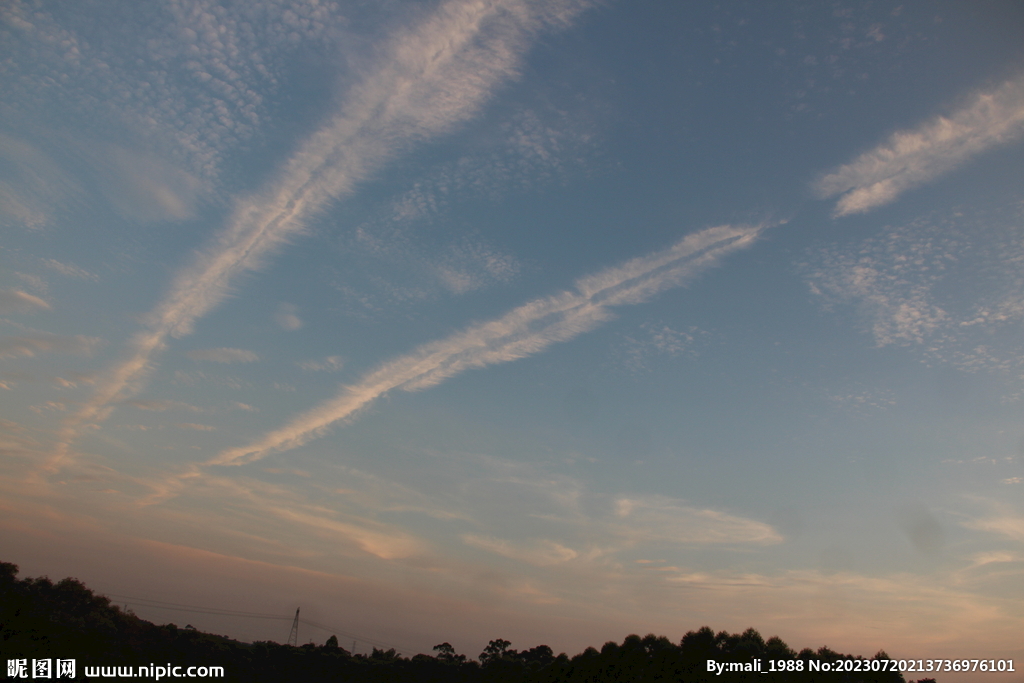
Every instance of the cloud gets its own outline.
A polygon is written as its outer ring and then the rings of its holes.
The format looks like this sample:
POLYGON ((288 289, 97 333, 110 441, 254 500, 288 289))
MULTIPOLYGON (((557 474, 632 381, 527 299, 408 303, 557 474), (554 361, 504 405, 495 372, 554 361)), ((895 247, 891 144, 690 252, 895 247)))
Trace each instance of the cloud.
MULTIPOLYGON (((0 160, 5 171, 5 180, 0 180, 0 222, 17 224, 33 229, 42 228, 50 222, 54 211, 66 208, 71 202, 84 194, 80 185, 53 160, 47 153, 24 141, 0 133, 0 160)), ((0 22, 3 16, 6 5, 0 5, 0 22)), ((12 85, 13 81, 7 79, 6 86, 12 85)))
POLYGON ((103 5, 88 12, 53 12, 26 0, 0 3, 0 21, 9 29, 5 34, 11 68, 21 76, 7 82, 5 105, 25 117, 46 122, 57 112, 74 112, 77 120, 90 123, 90 115, 100 120, 103 127, 116 126, 119 139, 138 137, 170 149, 202 176, 215 176, 225 151, 253 137, 268 116, 265 94, 278 88, 285 72, 284 56, 298 48, 328 41, 347 20, 333 2, 313 0, 289 0, 245 3, 229 7, 213 0, 183 0, 164 6, 103 5))
POLYGON ((311 361, 299 362, 298 365, 303 371, 320 371, 335 372, 341 370, 344 366, 344 360, 339 356, 328 356, 322 361, 311 361))
POLYGON ((296 313, 297 309, 293 304, 283 303, 279 307, 274 319, 281 328, 290 331, 294 331, 299 329, 303 326, 303 322, 296 313))
POLYGON ((656 323, 642 323, 636 336, 629 335, 624 338, 623 350, 625 366, 632 372, 649 371, 655 358, 660 357, 677 357, 682 354, 693 356, 699 355, 697 347, 707 341, 709 333, 692 325, 686 330, 676 330, 662 322, 656 323))
POLYGON ((886 228, 885 233, 844 246, 832 245, 813 255, 814 265, 805 269, 811 291, 829 306, 851 303, 877 345, 916 347, 929 362, 937 361, 971 372, 984 370, 1010 373, 1024 367, 1024 346, 1020 341, 1019 329, 1024 320, 1024 277, 1019 266, 1024 259, 1024 244, 1020 241, 1021 207, 1012 204, 1007 207, 987 207, 981 210, 963 208, 949 215, 931 214, 902 225, 886 228))
POLYGON ((102 181, 98 185, 110 203, 121 216, 133 221, 183 220, 193 217, 195 209, 204 188, 201 180, 152 154, 142 154, 117 146, 112 146, 95 154, 97 173, 102 181))
POLYGON ((752 543, 761 545, 780 543, 783 539, 769 524, 727 514, 720 511, 689 506, 680 501, 662 496, 643 496, 631 498, 623 497, 615 501, 615 513, 619 521, 611 527, 619 535, 631 541, 662 542, 685 544, 715 544, 752 543))
POLYGON ((0 289, 0 314, 31 312, 37 309, 43 309, 48 310, 52 307, 45 300, 20 290, 12 289, 0 289))
MULTIPOLYGON (((403 221, 384 212, 380 216, 356 228, 345 240, 346 261, 334 265, 331 286, 341 294, 349 312, 359 315, 391 308, 395 306, 420 305, 426 300, 451 294, 460 295, 513 281, 523 268, 515 255, 494 245, 477 235, 464 235, 444 245, 437 245, 434 240, 422 240, 422 226, 402 225, 403 221)), ((435 216, 430 221, 441 220, 435 216)))
POLYGON ((355 544, 362 550, 382 559, 401 559, 421 553, 424 549, 422 542, 414 537, 381 524, 362 519, 355 522, 346 522, 334 519, 326 515, 324 510, 319 510, 319 515, 286 508, 276 507, 267 509, 282 518, 318 529, 332 537, 346 540, 355 544))
POLYGON ((0 337, 0 358, 25 357, 33 357, 41 353, 55 352, 85 355, 92 354, 100 343, 100 339, 78 335, 73 337, 50 334, 38 334, 32 335, 0 337))
POLYGON ((86 280, 98 280, 98 277, 94 274, 79 267, 72 264, 64 263, 54 259, 47 258, 42 260, 43 265, 65 276, 86 280))
POLYGON ((466 154, 453 161, 437 165, 428 173, 418 178, 412 188, 394 200, 389 208, 388 221, 436 221, 453 202, 467 200, 478 201, 482 197, 495 198, 516 190, 523 190, 539 186, 549 187, 563 181, 571 170, 591 171, 597 163, 593 150, 597 126, 588 119, 594 116, 593 109, 570 99, 553 106, 550 102, 536 109, 524 108, 512 112, 501 119, 499 136, 476 139, 466 154))
POLYGON ((972 562, 970 566, 965 569, 970 570, 982 567, 992 564, 1015 563, 1022 559, 1012 553, 1001 551, 995 551, 976 554, 971 558, 972 562))
POLYGON ((1024 77, 1017 77, 994 89, 976 95, 970 103, 948 116, 939 116, 912 130, 896 132, 885 142, 817 180, 815 188, 822 199, 842 194, 833 212, 836 217, 865 212, 891 202, 905 191, 923 184, 963 163, 972 157, 996 145, 1009 143, 1024 135, 1024 77))
POLYGON ((465 544, 478 548, 512 559, 522 561, 539 566, 547 566, 561 564, 576 559, 580 554, 571 548, 551 540, 541 540, 525 544, 512 542, 485 535, 467 533, 462 535, 461 539, 465 544))
POLYGON ((212 349, 199 349, 191 350, 186 353, 187 357, 193 360, 202 361, 208 361, 222 363, 245 363, 257 361, 259 357, 255 352, 247 350, 231 348, 214 348, 212 349))
POLYGON ((578 533, 582 524, 590 541, 582 551, 551 539, 538 539, 515 541, 477 533, 465 533, 459 537, 467 545, 535 566, 552 566, 579 560, 582 564, 642 545, 694 546, 743 544, 766 545, 781 543, 784 539, 769 524, 715 510, 686 505, 683 501, 662 496, 623 497, 616 498, 611 506, 613 514, 576 519, 568 525, 578 533))
POLYGON ((373 371, 332 400, 325 402, 248 446, 222 452, 211 464, 240 464, 263 457, 274 451, 290 450, 323 433, 333 423, 348 418, 392 390, 415 391, 432 387, 466 370, 512 361, 539 353, 554 343, 567 341, 613 317, 612 307, 643 303, 660 292, 677 286, 716 264, 720 257, 752 244, 765 226, 734 226, 725 225, 705 229, 687 236, 671 247, 582 278, 576 282, 576 289, 529 302, 494 320, 472 326, 448 338, 430 343, 373 371))
POLYGON ((184 430, 203 431, 215 431, 216 427, 209 425, 194 423, 178 423, 174 426, 184 430))
POLYGON ((193 264, 179 273, 165 299, 149 314, 146 326, 131 342, 131 357, 111 371, 107 380, 76 418, 81 422, 103 418, 110 404, 139 387, 152 366, 152 357, 165 348, 168 338, 190 334, 196 321, 220 303, 238 277, 261 266, 270 254, 306 228, 306 223, 336 198, 353 193, 356 185, 411 145, 446 132, 477 113, 497 86, 515 75, 532 35, 545 28, 564 25, 587 4, 570 0, 545 3, 513 0, 485 3, 450 0, 417 27, 397 33, 383 50, 384 58, 361 82, 352 87, 341 109, 323 127, 308 137, 264 191, 238 201, 224 229, 198 254, 193 264))
POLYGON ((167 400, 143 400, 135 399, 126 401, 123 404, 143 410, 155 412, 162 412, 170 410, 186 410, 192 412, 204 412, 202 408, 184 402, 167 400))
POLYGON ((1000 535, 1016 541, 1024 541, 1024 517, 1004 511, 1003 513, 964 522, 963 526, 972 529, 1000 535))
POLYGON ((520 265, 514 256, 491 249, 483 244, 466 242, 459 245, 453 245, 434 267, 436 276, 444 288, 455 294, 463 294, 483 287, 492 282, 508 282, 520 271, 520 265))

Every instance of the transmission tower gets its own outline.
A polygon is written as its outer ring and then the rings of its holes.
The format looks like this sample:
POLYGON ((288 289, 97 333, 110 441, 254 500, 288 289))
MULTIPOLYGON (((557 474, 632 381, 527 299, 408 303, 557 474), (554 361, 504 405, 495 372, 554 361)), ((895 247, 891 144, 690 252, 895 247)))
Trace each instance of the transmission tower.
POLYGON ((297 646, 297 639, 299 619, 299 608, 297 608, 295 615, 288 638, 288 645, 297 646))

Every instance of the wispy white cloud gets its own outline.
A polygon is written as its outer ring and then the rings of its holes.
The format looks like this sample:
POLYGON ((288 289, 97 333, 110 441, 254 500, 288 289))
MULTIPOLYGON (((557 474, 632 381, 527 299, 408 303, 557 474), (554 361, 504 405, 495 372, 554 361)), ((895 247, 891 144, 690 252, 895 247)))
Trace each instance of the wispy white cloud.
MULTIPOLYGON (((0 159, 5 167, 5 178, 0 181, 0 221, 34 229, 42 228, 50 223, 55 210, 66 208, 69 203, 83 195, 82 186, 48 154, 31 144, 0 133, 0 159)), ((2 5, 0 9, 1 19, 7 6, 2 5)))
POLYGON ((897 255, 893 258, 873 258, 863 254, 856 257, 843 259, 842 267, 821 270, 812 284, 812 291, 817 294, 826 293, 857 301, 871 324, 871 331, 878 346, 914 342, 921 343, 949 322, 949 313, 934 303, 931 293, 935 281, 941 274, 929 269, 922 257, 928 245, 922 245, 921 251, 915 255, 897 255))
POLYGON ((1021 561, 1020 557, 1012 553, 1004 551, 994 551, 975 554, 971 559, 971 565, 966 568, 967 571, 994 564, 1016 563, 1021 561))
MULTIPOLYGON (((553 566, 575 561, 582 565, 604 561, 622 552, 646 546, 673 548, 715 545, 768 545, 780 543, 784 540, 770 524, 712 509, 694 507, 678 499, 655 496, 620 496, 613 500, 605 500, 599 507, 606 511, 588 515, 581 515, 577 501, 561 501, 563 517, 547 520, 548 531, 561 527, 573 541, 565 543, 549 538, 537 538, 526 540, 512 540, 485 533, 464 533, 460 537, 463 543, 510 559, 538 566, 553 566)), ((515 491, 523 490, 525 486, 512 482, 515 491)))
MULTIPOLYGON (((335 266, 330 285, 342 296, 339 302, 353 315, 393 313, 408 306, 419 306, 425 301, 449 295, 460 295, 513 281, 519 276, 522 266, 515 255, 478 235, 462 235, 445 245, 437 245, 434 239, 422 240, 422 223, 397 218, 386 212, 381 217, 359 226, 348 239, 343 239, 343 252, 347 258, 335 266)), ((423 220, 439 221, 438 215, 423 220)))
POLYGON ((828 400, 845 408, 854 410, 863 409, 887 410, 896 405, 896 400, 892 391, 887 389, 869 388, 857 384, 853 386, 845 387, 838 393, 826 393, 828 400))
POLYGON ((311 527, 336 538, 344 539, 356 545, 365 552, 383 559, 398 559, 412 556, 423 552, 425 545, 418 539, 408 534, 379 523, 375 523, 369 520, 361 520, 357 522, 343 521, 335 518, 323 509, 310 511, 281 507, 267 510, 283 519, 311 527))
POLYGON ((1015 205, 974 210, 964 208, 949 215, 932 214, 906 224, 887 228, 884 234, 845 246, 831 245, 813 256, 815 263, 806 270, 811 291, 829 305, 851 302, 878 346, 898 345, 918 348, 929 362, 938 361, 969 371, 1013 371, 1024 366, 1024 351, 1018 331, 1024 320, 1024 276, 1019 265, 1024 261, 1024 244, 1020 241, 1021 207, 1015 205))
POLYGON ((519 276, 523 268, 515 254, 478 235, 463 235, 446 245, 436 245, 436 238, 422 240, 425 226, 446 224, 446 216, 458 205, 488 199, 498 201, 531 188, 546 191, 566 182, 571 175, 590 175, 607 164, 596 153, 597 126, 591 122, 595 108, 573 97, 553 103, 545 96, 542 102, 508 112, 502 111, 487 121, 487 135, 474 134, 458 143, 466 148, 460 156, 417 171, 415 182, 405 191, 382 206, 343 243, 349 259, 336 270, 344 275, 331 283, 344 296, 344 303, 352 314, 379 313, 447 294, 462 294, 510 282, 519 276))
POLYGON ((490 248, 480 243, 466 243, 451 246, 439 262, 434 265, 435 274, 444 288, 456 294, 462 294, 476 290, 492 282, 507 282, 517 274, 520 268, 518 261, 511 255, 490 248))
POLYGON ((321 434, 333 423, 346 419, 392 390, 415 391, 431 387, 466 370, 512 361, 539 353, 554 343, 567 341, 613 317, 612 307, 643 303, 660 292, 677 286, 716 264, 720 257, 752 244, 765 226, 722 225, 688 235, 670 248, 628 261, 577 281, 575 290, 529 302, 492 321, 475 325, 445 339, 426 344, 408 355, 387 363, 338 395, 246 447, 226 450, 213 460, 212 464, 239 464, 263 457, 273 451, 292 449, 321 434))
POLYGON ((94 163, 99 180, 99 187, 114 209, 125 218, 135 221, 183 220, 192 217, 201 196, 210 189, 202 180, 153 154, 146 154, 111 144, 105 148, 93 151, 94 163))
POLYGON ((248 350, 232 348, 215 348, 211 349, 197 349, 188 351, 186 355, 189 359, 200 361, 208 361, 222 363, 245 363, 257 361, 259 357, 255 352, 248 350))
POLYGON ((444 133, 476 113, 498 84, 514 76, 532 34, 544 28, 565 24, 587 4, 568 0, 544 3, 515 0, 488 3, 448 0, 423 23, 392 38, 383 59, 362 82, 353 87, 340 111, 324 126, 309 137, 264 191, 237 202, 228 224, 198 256, 193 264, 180 272, 165 299, 149 314, 147 325, 131 342, 131 358, 112 369, 101 387, 75 419, 79 422, 96 421, 109 413, 109 406, 141 384, 154 356, 165 347, 168 337, 190 334, 195 322, 221 302, 237 276, 259 267, 272 252, 306 227, 306 222, 335 199, 351 193, 357 184, 411 144, 444 133))
POLYGON ((302 44, 323 44, 333 38, 346 19, 335 3, 316 0, 261 0, 228 7, 215 0, 178 0, 158 6, 112 3, 81 12, 66 7, 60 12, 23 0, 0 3, 0 21, 6 26, 5 39, 13 46, 8 55, 19 78, 5 81, 5 106, 20 115, 46 121, 54 112, 72 111, 86 122, 118 126, 117 139, 133 134, 166 149, 201 176, 215 176, 226 151, 256 134, 269 114, 265 94, 279 87, 285 55, 302 44), (112 32, 112 25, 125 29, 112 32))
POLYGON ((42 259, 43 265, 65 276, 85 280, 97 280, 98 278, 95 274, 88 271, 73 264, 63 262, 50 258, 42 259))
POLYGON ((143 410, 155 412, 162 412, 170 410, 184 410, 192 412, 203 412, 202 408, 184 402, 167 400, 148 400, 134 399, 123 402, 123 404, 143 410))
POLYGON ((783 539, 772 526, 762 522, 725 513, 717 510, 693 507, 680 501, 662 496, 620 497, 615 504, 615 510, 618 521, 613 527, 618 534, 634 542, 668 542, 676 544, 725 544, 740 543, 769 544, 780 543, 783 539))
POLYGON ((413 186, 394 200, 388 208, 388 222, 431 221, 441 215, 454 203, 470 198, 477 201, 482 197, 496 197, 538 186, 550 186, 564 180, 571 170, 585 172, 597 165, 593 151, 596 126, 588 120, 594 111, 585 107, 570 111, 548 105, 537 109, 524 109, 513 112, 499 124, 500 132, 497 137, 477 141, 473 147, 457 159, 438 165, 416 180, 413 186))
POLYGON ((13 289, 0 289, 0 314, 29 312, 40 309, 47 310, 51 308, 50 304, 44 300, 21 290, 13 289))
POLYGON ((314 372, 321 371, 334 372, 340 370, 344 367, 344 360, 339 356, 329 356, 321 361, 310 360, 310 361, 299 362, 298 365, 302 370, 314 372))
POLYGON ((658 356, 669 357, 676 357, 682 354, 697 356, 700 343, 708 341, 709 333, 692 325, 685 330, 677 330, 664 323, 648 323, 642 323, 638 331, 625 336, 623 346, 624 364, 632 372, 649 371, 653 360, 658 356))
POLYGON ((294 331, 300 329, 303 325, 303 321, 297 314, 297 307, 292 304, 284 303, 279 306, 274 318, 276 323, 283 329, 290 331, 294 331))
POLYGON ((174 425, 180 429, 196 431, 215 431, 216 427, 209 425, 197 423, 178 423, 174 425))
POLYGON ((814 185, 822 199, 842 194, 833 212, 836 217, 865 212, 894 201, 904 191, 923 184, 963 163, 972 157, 994 146, 1011 142, 1024 135, 1024 77, 1016 77, 991 90, 978 94, 965 106, 947 116, 940 116, 921 125, 917 129, 896 132, 884 143, 824 176, 814 185))
POLYGON ((38 354, 53 352, 86 355, 93 353, 100 343, 100 339, 81 335, 73 336, 65 336, 53 334, 35 334, 28 335, 0 337, 0 358, 25 357, 33 357, 38 354))
POLYGON ((555 541, 546 539, 525 543, 517 543, 481 534, 468 533, 461 536, 461 540, 467 545, 481 549, 512 559, 540 566, 556 565, 576 559, 580 554, 575 550, 555 541))
POLYGON ((1007 510, 1003 510, 999 513, 966 521, 962 525, 971 529, 1000 535, 1015 541, 1024 542, 1024 516, 1017 515, 1007 510))

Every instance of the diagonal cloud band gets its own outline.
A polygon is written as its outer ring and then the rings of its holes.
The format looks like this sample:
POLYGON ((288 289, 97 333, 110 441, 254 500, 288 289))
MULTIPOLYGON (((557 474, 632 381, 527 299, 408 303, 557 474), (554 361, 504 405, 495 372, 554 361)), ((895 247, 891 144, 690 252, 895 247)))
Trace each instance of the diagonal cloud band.
POLYGON ((352 192, 357 184, 410 145, 445 132, 475 114, 499 85, 515 75, 532 36, 544 29, 564 26, 590 3, 586 0, 447 0, 420 26, 394 36, 380 65, 353 89, 338 114, 303 143, 267 190, 238 202, 225 228, 177 277, 163 301, 147 316, 145 328, 131 340, 129 358, 112 368, 85 406, 67 422, 58 451, 66 450, 78 424, 106 419, 114 404, 138 390, 153 362, 153 357, 165 348, 168 338, 190 334, 196 321, 220 303, 240 274, 254 270, 277 248, 304 229, 307 222, 333 200, 352 192))
POLYGON ((968 104, 947 117, 939 116, 912 130, 896 132, 885 142, 819 179, 814 187, 823 199, 842 194, 834 210, 835 217, 865 212, 894 201, 904 191, 920 185, 956 167, 971 157, 999 144, 1008 143, 1024 135, 1024 75, 1005 82, 993 90, 980 93, 968 104))
POLYGON ((349 419, 377 399, 394 390, 415 391, 432 387, 466 370, 517 360, 540 352, 554 343, 567 341, 611 318, 613 307, 642 303, 660 292, 678 286, 716 264, 724 255, 751 245, 767 225, 739 226, 724 225, 705 229, 687 236, 669 248, 628 261, 577 281, 576 289, 527 303, 494 320, 474 325, 447 338, 429 343, 370 372, 358 383, 344 388, 339 395, 294 418, 291 422, 247 446, 223 451, 207 465, 238 465, 260 459, 272 453, 293 449, 324 433, 332 424, 349 419))

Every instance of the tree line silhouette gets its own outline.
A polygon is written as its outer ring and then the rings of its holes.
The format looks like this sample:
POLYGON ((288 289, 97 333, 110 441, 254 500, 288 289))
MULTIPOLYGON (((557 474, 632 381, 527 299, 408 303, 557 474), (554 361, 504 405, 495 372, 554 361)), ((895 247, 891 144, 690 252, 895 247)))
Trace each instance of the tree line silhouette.
MULTIPOLYGON (((707 626, 687 633, 677 645, 662 635, 628 635, 621 644, 609 640, 599 650, 591 647, 572 657, 542 645, 518 652, 507 639, 492 639, 476 659, 470 659, 446 642, 433 647, 433 653, 405 657, 393 650, 373 649, 370 654, 353 654, 341 647, 333 635, 321 647, 311 643, 297 647, 266 641, 247 643, 173 624, 156 625, 118 607, 71 577, 54 583, 46 577, 17 579, 18 565, 0 562, 0 659, 76 659, 77 680, 88 680, 83 673, 87 666, 146 666, 157 664, 225 667, 225 681, 315 683, 321 681, 384 683, 628 683, 738 681, 869 683, 907 683, 899 672, 809 672, 809 661, 869 660, 836 652, 826 647, 794 651, 776 636, 765 640, 753 627, 739 634, 715 632, 707 626), (762 670, 768 670, 768 660, 803 662, 803 670, 765 674, 738 671, 708 672, 707 661, 746 664, 760 659, 762 670)), ((889 660, 881 650, 871 660, 889 660)), ((916 683, 934 683, 934 679, 922 679, 916 683)))

